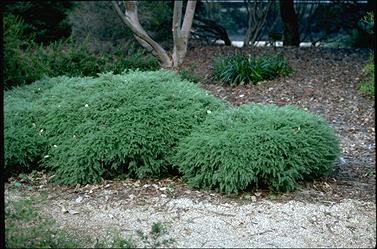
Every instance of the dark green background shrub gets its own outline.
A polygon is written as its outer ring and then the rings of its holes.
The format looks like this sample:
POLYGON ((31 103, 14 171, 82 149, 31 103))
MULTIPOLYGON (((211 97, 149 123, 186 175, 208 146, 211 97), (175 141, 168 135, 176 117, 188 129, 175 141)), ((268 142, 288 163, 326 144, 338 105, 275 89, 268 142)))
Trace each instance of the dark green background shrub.
POLYGON ((36 46, 33 41, 33 37, 25 33, 25 22, 19 17, 11 15, 6 15, 3 22, 4 32, 4 82, 6 88, 10 86, 23 84, 25 82, 32 82, 40 78, 47 72, 45 68, 38 63, 32 64, 33 62, 28 54, 23 51, 27 50, 31 46, 36 46))
POLYGON ((209 115, 208 110, 212 111, 225 108, 225 104, 205 92, 190 82, 182 81, 176 73, 161 70, 154 72, 131 72, 125 75, 104 74, 97 78, 75 78, 61 77, 44 79, 25 87, 34 94, 38 94, 38 98, 32 94, 28 100, 32 105, 17 105, 19 110, 9 103, 18 98, 19 102, 25 94, 24 88, 8 91, 5 100, 5 135, 14 139, 5 139, 6 148, 14 148, 13 141, 21 141, 33 147, 33 158, 21 150, 7 154, 20 159, 12 161, 6 158, 6 169, 17 167, 16 163, 25 157, 30 163, 36 158, 43 158, 43 165, 55 174, 54 179, 64 184, 89 183, 97 182, 103 177, 111 177, 125 173, 132 177, 158 177, 170 171, 171 158, 179 141, 190 133, 193 127, 201 123, 209 115), (47 141, 47 149, 39 148, 39 144, 31 142, 24 134, 24 128, 33 124, 34 134, 31 138, 38 137, 40 133, 47 141), (27 112, 27 118, 15 122, 17 112, 27 112), (11 124, 17 132, 11 134, 11 124))
POLYGON ((224 83, 233 86, 238 85, 251 84, 255 84, 260 81, 266 80, 270 80, 280 76, 285 76, 289 75, 292 71, 288 64, 284 58, 280 56, 263 57, 253 58, 247 55, 237 53, 233 55, 226 57, 220 57, 215 59, 213 69, 213 79, 224 83))
MULTIPOLYGON (((72 26, 72 35, 74 39, 80 42, 87 42, 94 51, 108 52, 116 47, 124 52, 128 50, 128 45, 135 44, 141 47, 132 34, 131 30, 126 26, 116 14, 110 1, 76 1, 73 10, 69 12, 68 16, 69 22, 72 26)), ((173 4, 168 1, 138 1, 139 21, 143 27, 153 39, 161 44, 165 47, 171 42, 172 38, 171 26, 172 21, 171 16, 173 8, 173 4)))
POLYGON ((33 41, 33 36, 25 35, 25 23, 21 18, 11 15, 4 16, 4 60, 5 64, 4 69, 5 88, 8 89, 14 86, 29 84, 40 79, 44 76, 58 76, 62 75, 73 76, 96 76, 98 73, 111 71, 115 73, 120 73, 126 70, 132 69, 149 70, 156 70, 160 68, 156 58, 141 51, 133 49, 133 53, 129 56, 119 52, 96 54, 92 53, 86 43, 81 44, 74 42, 72 38, 65 39, 50 43, 48 46, 39 45, 33 41))
POLYGON ((118 74, 126 70, 134 69, 147 70, 156 70, 160 68, 157 59, 150 55, 146 54, 140 50, 136 50, 132 55, 125 56, 124 54, 116 53, 95 54, 90 52, 87 45, 74 43, 72 39, 68 39, 52 43, 48 47, 37 50, 33 52, 33 57, 39 57, 49 68, 49 75, 51 77, 64 75, 69 76, 95 76, 99 73, 112 71, 113 73, 118 74))
POLYGON ((251 104, 210 115, 205 122, 189 136, 181 141, 178 148, 178 152, 175 157, 175 162, 188 184, 194 187, 215 189, 219 191, 229 193, 241 191, 251 186, 269 185, 273 190, 284 191, 296 189, 298 180, 315 178, 326 175, 331 169, 333 162, 337 158, 339 151, 338 141, 332 129, 321 119, 309 113, 292 106, 279 107, 272 105, 251 104))
POLYGON ((35 41, 38 43, 43 43, 47 45, 48 43, 59 40, 62 38, 66 38, 70 36, 71 30, 70 24, 67 21, 67 12, 73 7, 74 3, 73 1, 8 1, 4 5, 4 13, 21 17, 25 22, 25 32, 29 34, 35 34, 35 41))

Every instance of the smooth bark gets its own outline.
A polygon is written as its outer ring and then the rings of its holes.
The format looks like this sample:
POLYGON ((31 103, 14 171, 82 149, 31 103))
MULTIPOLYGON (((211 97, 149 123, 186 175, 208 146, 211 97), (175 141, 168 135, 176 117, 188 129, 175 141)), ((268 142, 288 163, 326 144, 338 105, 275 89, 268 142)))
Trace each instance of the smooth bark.
POLYGON ((183 1, 174 1, 173 22, 173 26, 172 28, 174 44, 172 57, 156 42, 148 35, 141 25, 138 18, 137 1, 124 1, 125 11, 123 14, 117 1, 112 1, 112 4, 117 14, 121 19, 125 25, 129 27, 133 33, 136 39, 141 45, 158 58, 162 67, 166 68, 177 67, 182 63, 187 51, 187 45, 190 33, 196 6, 196 1, 188 1, 187 4, 182 26, 182 17, 183 1))

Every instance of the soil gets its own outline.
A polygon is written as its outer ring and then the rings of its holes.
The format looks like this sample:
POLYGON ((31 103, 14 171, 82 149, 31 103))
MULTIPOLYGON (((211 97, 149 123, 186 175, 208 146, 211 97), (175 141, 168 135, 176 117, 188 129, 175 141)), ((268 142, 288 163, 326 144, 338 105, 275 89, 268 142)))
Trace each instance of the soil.
MULTIPOLYGON (((376 246, 375 117, 374 100, 362 95, 358 91, 358 87, 366 78, 363 68, 368 61, 368 50, 358 49, 300 48, 255 48, 243 50, 232 47, 202 46, 190 48, 182 67, 199 75, 202 79, 199 86, 216 96, 236 106, 252 102, 282 105, 292 104, 306 109, 323 117, 336 131, 341 141, 342 155, 331 176, 327 178, 304 184, 295 192, 276 194, 264 189, 249 191, 236 195, 228 195, 207 191, 199 191, 188 187, 180 177, 171 177, 158 180, 151 179, 139 180, 128 179, 108 180, 96 185, 76 186, 62 186, 50 183, 47 175, 42 172, 23 178, 11 178, 5 185, 5 195, 6 201, 33 196, 45 195, 49 204, 40 206, 40 211, 56 220, 59 226, 79 234, 91 233, 94 238, 104 237, 109 228, 117 228, 125 235, 134 234, 137 229, 147 231, 153 221, 161 221, 169 224, 169 235, 176 240, 172 247, 353 247, 372 247, 376 246), (211 80, 211 63, 215 57, 236 52, 248 53, 252 56, 281 53, 288 61, 294 71, 293 75, 254 85, 231 87, 217 84, 211 80), (21 187, 15 187, 15 182, 23 183, 21 187)), ((140 242, 139 246, 146 246, 140 242)))

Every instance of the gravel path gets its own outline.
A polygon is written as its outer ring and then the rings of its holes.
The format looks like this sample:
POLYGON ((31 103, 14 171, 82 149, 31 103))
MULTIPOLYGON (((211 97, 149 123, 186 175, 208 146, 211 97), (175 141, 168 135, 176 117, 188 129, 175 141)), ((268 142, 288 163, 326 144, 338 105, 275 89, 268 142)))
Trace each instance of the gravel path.
MULTIPOLYGON (((234 200, 220 202, 215 198, 198 198, 194 196, 184 196, 172 198, 162 194, 157 197, 142 198, 138 199, 131 194, 126 198, 116 191, 105 189, 99 190, 95 194, 71 193, 49 189, 48 200, 48 205, 42 205, 37 209, 44 215, 50 216, 57 221, 58 226, 75 234, 90 235, 94 238, 106 239, 110 230, 116 229, 126 238, 130 236, 137 238, 137 229, 147 233, 153 223, 160 222, 167 225, 168 231, 162 238, 175 240, 171 247, 188 248, 198 248, 219 247, 232 248, 236 247, 251 248, 280 248, 284 247, 293 248, 319 247, 340 248, 371 248, 376 246, 376 203, 349 199, 342 200, 341 202, 325 201, 313 203, 291 200, 286 202, 282 201, 273 201, 260 197, 241 203, 234 200)), ((7 188, 5 195, 7 201, 37 195, 41 193, 7 188)), ((136 240, 138 247, 150 247, 146 244, 140 240, 136 240)), ((93 248, 94 244, 86 246, 93 248)))

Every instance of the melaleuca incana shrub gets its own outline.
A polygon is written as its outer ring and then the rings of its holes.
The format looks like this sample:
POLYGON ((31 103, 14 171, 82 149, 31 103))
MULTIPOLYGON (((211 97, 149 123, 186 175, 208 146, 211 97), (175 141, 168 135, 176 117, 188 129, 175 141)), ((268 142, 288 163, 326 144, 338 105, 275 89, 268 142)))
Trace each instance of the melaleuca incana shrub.
POLYGON ((188 81, 182 81, 179 76, 172 72, 162 70, 154 72, 132 72, 122 75, 104 74, 96 78, 75 78, 61 77, 45 79, 46 83, 54 86, 44 90, 40 96, 32 102, 37 108, 46 111, 35 117, 36 132, 43 130, 43 135, 47 142, 47 149, 41 154, 43 166, 50 171, 56 181, 65 184, 82 184, 98 182, 101 178, 114 176, 125 173, 132 177, 140 178, 147 177, 158 177, 170 171, 171 158, 179 141, 190 133, 193 127, 201 123, 212 112, 226 108, 225 104, 188 81))
MULTIPOLYGON (((41 135, 38 132, 31 124, 18 127, 17 123, 10 122, 5 125, 4 141, 5 161, 5 172, 7 177, 12 174, 16 174, 22 172, 28 172, 37 168, 33 168, 38 162, 43 154, 46 148, 47 142, 45 138, 41 135)), ((6 114, 5 119, 9 118, 6 114)), ((20 122, 22 122, 19 118, 20 122)))
POLYGON ((41 97, 42 93, 47 89, 51 88, 53 86, 48 82, 42 82, 38 81, 31 85, 20 87, 16 87, 11 90, 4 92, 4 152, 5 174, 7 177, 13 174, 30 171, 38 168, 38 163, 46 153, 48 143, 46 138, 40 125, 40 120, 46 113, 46 109, 42 108, 34 102, 41 97))
POLYGON ((206 121, 180 142, 174 161, 183 175, 188 184, 197 188, 212 189, 228 193, 236 193, 249 187, 268 186, 275 191, 287 191, 294 190, 298 185, 298 180, 307 180, 324 176, 330 172, 333 164, 339 153, 339 144, 334 132, 322 119, 305 111, 292 106, 279 107, 274 105, 250 104, 227 110, 223 112, 214 113, 208 117, 206 121))

